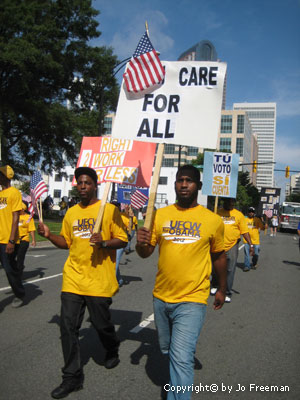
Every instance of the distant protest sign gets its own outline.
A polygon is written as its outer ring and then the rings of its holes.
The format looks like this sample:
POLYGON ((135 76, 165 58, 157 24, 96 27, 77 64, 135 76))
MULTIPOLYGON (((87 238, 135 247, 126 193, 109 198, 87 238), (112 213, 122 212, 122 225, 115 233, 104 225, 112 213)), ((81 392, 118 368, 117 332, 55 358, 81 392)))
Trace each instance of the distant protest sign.
POLYGON ((203 183, 202 194, 213 196, 228 197, 236 198, 238 176, 239 154, 235 154, 219 152, 205 152, 204 157, 203 183))
POLYGON ((212 148, 216 147, 218 133, 221 117, 221 111, 226 63, 216 62, 186 61, 188 62, 162 62, 166 72, 163 83, 140 93, 128 93, 123 82, 120 93, 116 117, 112 132, 113 137, 159 143, 183 145, 190 146, 212 148))
MULTIPOLYGON (((87 166, 92 168, 96 171, 98 178, 98 183, 105 182, 112 182, 134 186, 145 187, 149 187, 151 179, 156 146, 156 143, 146 143, 137 141, 122 139, 107 137, 84 137, 82 141, 81 149, 77 165, 77 167, 87 166)), ((75 184, 75 179, 72 183, 75 184)))

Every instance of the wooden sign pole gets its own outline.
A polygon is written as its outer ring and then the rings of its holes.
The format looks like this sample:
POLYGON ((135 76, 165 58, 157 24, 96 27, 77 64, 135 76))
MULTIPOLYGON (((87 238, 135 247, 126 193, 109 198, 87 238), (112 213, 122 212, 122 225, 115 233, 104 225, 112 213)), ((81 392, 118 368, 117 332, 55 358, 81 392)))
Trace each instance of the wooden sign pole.
POLYGON ((159 179, 160 171, 162 163, 163 156, 164 150, 164 144, 159 142, 156 158, 153 175, 151 183, 150 191, 147 209, 145 221, 144 226, 145 227, 150 230, 152 229, 152 226, 154 214, 154 207, 159 179))
POLYGON ((215 213, 217 213, 218 203, 218 196, 215 197, 214 214, 215 213))
MULTIPOLYGON (((96 221, 93 229, 93 233, 98 233, 100 232, 103 218, 105 207, 108 197, 111 185, 111 182, 106 182, 105 185, 104 192, 101 201, 101 203, 96 221)), ((94 245, 92 242, 91 245, 94 245)))

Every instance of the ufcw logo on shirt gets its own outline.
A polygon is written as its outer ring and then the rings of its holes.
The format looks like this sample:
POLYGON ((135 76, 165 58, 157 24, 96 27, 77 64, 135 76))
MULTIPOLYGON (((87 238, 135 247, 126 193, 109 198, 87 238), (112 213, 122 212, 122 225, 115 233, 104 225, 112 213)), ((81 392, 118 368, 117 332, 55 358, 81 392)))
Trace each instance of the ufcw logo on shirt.
POLYGON ((0 209, 3 209, 7 207, 7 198, 5 197, 1 197, 0 200, 0 209))
POLYGON ((235 217, 233 216, 223 216, 221 217, 222 219, 224 224, 234 224, 235 222, 235 217))
POLYGON ((93 218, 84 218, 82 219, 78 219, 74 221, 73 226, 73 232, 74 236, 84 238, 90 238, 91 236, 91 229, 92 231, 95 223, 95 219, 93 218))
POLYGON ((188 221, 176 221, 172 220, 166 223, 163 228, 162 235, 166 241, 167 240, 171 241, 174 243, 186 244, 193 243, 197 241, 201 238, 200 231, 201 223, 199 223, 188 221))

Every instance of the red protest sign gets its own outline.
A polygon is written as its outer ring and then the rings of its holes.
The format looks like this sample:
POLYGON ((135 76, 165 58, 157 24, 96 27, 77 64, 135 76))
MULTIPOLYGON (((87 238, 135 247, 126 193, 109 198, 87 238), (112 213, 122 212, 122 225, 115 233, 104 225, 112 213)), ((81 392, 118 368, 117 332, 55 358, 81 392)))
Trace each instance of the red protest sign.
MULTIPOLYGON (((85 166, 95 169, 98 177, 98 183, 105 182, 112 182, 142 187, 149 187, 151 179, 156 146, 157 144, 109 137, 83 137, 79 158, 77 163, 77 167, 85 166)), ((73 186, 76 182, 74 177, 73 186)))

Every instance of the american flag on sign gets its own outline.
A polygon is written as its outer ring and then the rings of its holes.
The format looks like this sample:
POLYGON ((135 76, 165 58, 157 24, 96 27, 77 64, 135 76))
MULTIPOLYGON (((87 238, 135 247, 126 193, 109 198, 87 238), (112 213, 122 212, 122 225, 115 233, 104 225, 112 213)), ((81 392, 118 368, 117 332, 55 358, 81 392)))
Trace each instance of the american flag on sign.
POLYGON ((48 189, 45 183, 42 178, 41 174, 39 171, 35 171, 31 178, 30 184, 31 196, 33 205, 34 205, 36 201, 40 198, 43 193, 48 192, 48 189))
POLYGON ((148 197, 140 191, 138 190, 136 190, 136 191, 132 193, 130 198, 131 204, 132 207, 138 209, 139 209, 144 206, 148 199, 148 197))
POLYGON ((165 75, 165 71, 161 63, 157 53, 151 43, 146 31, 140 41, 131 59, 127 65, 126 71, 123 76, 126 86, 128 92, 135 92, 137 93, 162 82, 165 75))
POLYGON ((272 210, 268 209, 264 211, 264 214, 268 217, 266 218, 271 218, 273 214, 272 210))

